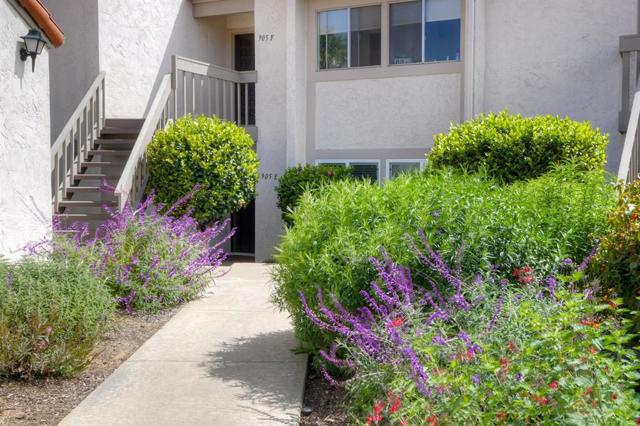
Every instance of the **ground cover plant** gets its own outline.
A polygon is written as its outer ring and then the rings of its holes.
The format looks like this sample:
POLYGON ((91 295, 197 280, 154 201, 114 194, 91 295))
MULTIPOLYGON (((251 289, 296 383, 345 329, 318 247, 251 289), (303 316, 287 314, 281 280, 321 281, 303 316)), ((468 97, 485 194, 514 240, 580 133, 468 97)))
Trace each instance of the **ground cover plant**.
POLYGON ((227 255, 223 248, 224 243, 234 234, 227 231, 228 221, 218 222, 202 230, 189 210, 176 218, 173 213, 189 202, 201 189, 197 187, 167 209, 162 203, 156 204, 154 192, 135 210, 129 204, 121 211, 110 211, 110 218, 89 238, 86 225, 77 225, 76 246, 72 248, 56 246, 54 253, 63 257, 74 251, 81 251, 91 258, 93 271, 105 283, 121 306, 128 311, 137 310, 152 312, 184 303, 198 297, 210 281, 212 272, 222 264, 227 255))
MULTIPOLYGON (((293 215, 294 226, 288 229, 282 240, 275 270, 277 285, 275 298, 279 305, 290 312, 303 348, 313 352, 326 346, 332 337, 332 333, 316 329, 305 316, 298 297, 300 289, 307 296, 314 294, 318 285, 327 294, 334 294, 347 310, 358 308, 361 300, 360 291, 368 288, 377 273, 369 261, 383 246, 394 261, 412 268, 417 286, 428 287, 425 268, 416 258, 403 240, 403 236, 424 229, 429 242, 440 251, 447 262, 454 262, 460 246, 464 245, 461 266, 464 277, 488 270, 498 264, 504 272, 527 266, 543 274, 549 274, 564 258, 582 258, 589 253, 596 239, 607 232, 606 213, 615 203, 615 192, 601 171, 579 172, 572 166, 567 166, 530 181, 504 185, 482 175, 467 175, 445 170, 402 176, 380 187, 358 182, 337 182, 324 189, 321 193, 304 195, 293 215)), ((314 298, 308 301, 316 309, 314 298)))
POLYGON ((113 298, 104 283, 91 271, 88 258, 72 255, 67 257, 32 256, 17 263, 0 262, 0 376, 21 377, 48 375, 70 376, 79 373, 90 361, 94 346, 107 328, 114 309, 113 298))
POLYGON ((277 201, 277 206, 281 210, 283 219, 290 227, 293 223, 290 215, 297 205, 300 198, 305 192, 314 191, 333 181, 343 180, 351 178, 351 168, 332 165, 308 165, 300 165, 287 169, 283 175, 278 179, 278 183, 276 187, 277 201))
POLYGON ((226 217, 230 214, 248 205, 255 196, 255 189, 258 178, 258 160, 254 148, 254 142, 246 131, 232 122, 209 117, 203 115, 195 117, 186 115, 167 128, 157 132, 147 149, 146 156, 149 172, 148 188, 156 189, 157 202, 171 205, 191 191, 194 186, 198 185, 202 188, 187 204, 175 210, 175 215, 181 215, 189 208, 193 209, 192 216, 201 224, 207 224, 226 217))
POLYGON ((577 165, 582 170, 600 170, 604 168, 608 136, 595 129, 587 122, 577 122, 570 119, 551 116, 524 117, 520 115, 512 115, 507 111, 495 114, 482 115, 461 124, 453 124, 448 134, 435 135, 435 144, 428 156, 428 166, 432 168, 452 167, 470 172, 475 172, 485 168, 487 174, 503 182, 510 182, 538 177, 547 172, 556 165, 570 163, 577 165))
POLYGON ((350 380, 339 384, 325 369, 325 377, 335 385, 346 385, 352 397, 353 425, 492 425, 496 424, 577 425, 627 425, 637 423, 640 406, 634 388, 638 377, 635 353, 624 346, 632 337, 627 331, 629 322, 616 316, 616 301, 599 306, 591 287, 584 293, 573 290, 576 281, 582 280, 591 255, 580 265, 566 259, 552 275, 541 275, 528 266, 506 273, 511 279, 501 278, 502 272, 497 268, 468 279, 462 276, 460 266, 450 267, 423 236, 412 243, 416 256, 431 273, 431 287, 425 288, 415 285, 410 270, 395 263, 385 256, 383 261, 372 259, 378 275, 367 290, 361 290, 362 306, 348 311, 335 296, 330 299, 319 289, 316 296, 317 308, 311 308, 303 291, 298 294, 306 314, 315 326, 340 336, 330 350, 320 352, 324 362, 352 373, 350 380))

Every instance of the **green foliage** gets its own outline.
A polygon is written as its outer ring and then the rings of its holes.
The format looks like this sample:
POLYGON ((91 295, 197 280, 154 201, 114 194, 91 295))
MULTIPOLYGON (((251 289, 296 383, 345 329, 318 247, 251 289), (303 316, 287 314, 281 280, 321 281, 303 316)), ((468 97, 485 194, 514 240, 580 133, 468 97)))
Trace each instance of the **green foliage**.
POLYGON ((93 273, 85 256, 79 254, 64 258, 30 258, 16 264, 0 263, 0 376, 59 375, 72 375, 80 371, 90 362, 94 346, 104 332, 113 313, 114 303, 108 289, 93 273))
MULTIPOLYGON (((628 322, 620 320, 582 295, 560 290, 557 299, 541 299, 536 293, 541 289, 532 287, 519 290, 509 289, 510 297, 505 298, 500 317, 491 331, 487 332, 486 321, 494 313, 489 309, 459 311, 451 321, 439 321, 435 330, 424 334, 426 313, 408 316, 401 334, 418 356, 428 374, 432 397, 426 398, 417 390, 411 371, 376 362, 351 348, 347 349, 357 364, 358 372, 348 385, 353 401, 354 424, 365 424, 364 419, 369 415, 369 425, 438 426, 469 425, 599 425, 604 426, 634 424, 639 413, 640 405, 634 389, 638 376, 635 352, 624 347, 632 337, 628 332, 628 322), (464 329, 471 342, 482 349, 470 356, 465 343, 459 337, 459 331, 464 329), (447 342, 442 345, 433 344, 435 334, 447 342)), ((496 299, 496 293, 483 294, 487 299, 496 299)))
POLYGON ((186 206, 176 211, 177 216, 183 213, 189 208, 195 209, 193 215, 202 225, 225 217, 249 204, 255 196, 255 188, 258 177, 258 162, 253 141, 247 132, 232 122, 201 116, 194 118, 187 115, 165 130, 158 130, 147 149, 147 159, 149 170, 149 178, 148 187, 156 190, 158 202, 170 205, 174 203, 190 191, 197 185, 201 185, 201 189, 186 206))
POLYGON ((523 117, 519 115, 510 115, 507 110, 497 114, 481 115, 477 118, 458 125, 453 125, 448 134, 436 135, 433 149, 428 155, 428 165, 432 168, 452 167, 471 172, 486 168, 487 174, 504 182, 510 182, 538 177, 550 170, 554 165, 574 163, 582 170, 599 170, 604 168, 608 136, 601 134, 598 129, 593 129, 588 122, 579 123, 569 119, 550 116, 523 117))
POLYGON ((351 177, 351 169, 342 166, 326 165, 320 165, 316 166, 310 165, 298 166, 287 169, 283 175, 279 178, 276 190, 278 200, 277 205, 282 212, 282 218, 288 225, 292 225, 292 221, 290 215, 295 208, 300 198, 305 191, 313 191, 318 189, 330 182, 334 181, 347 179, 351 177))
MULTIPOLYGON (((640 209, 640 180, 621 189, 617 206, 610 214, 608 218, 611 230, 602 240, 599 251, 593 264, 593 272, 599 276, 604 289, 614 297, 622 297, 626 306, 632 310, 637 311, 640 307, 638 299, 640 295, 640 209)), ((636 316, 636 322, 640 322, 640 316, 636 316)))
POLYGON ((306 350, 317 350, 326 346, 332 337, 314 328, 305 317, 298 300, 298 290, 312 296, 319 285, 326 294, 335 294, 348 310, 358 307, 362 300, 359 292, 368 287, 375 274, 368 258, 380 255, 380 249, 385 247, 394 261, 412 267, 417 284, 426 285, 425 271, 408 248, 403 237, 424 229, 431 244, 450 262, 454 262, 461 243, 465 245, 462 262, 463 273, 469 275, 499 264, 502 271, 512 271, 525 265, 547 274, 564 258, 582 259, 589 253, 597 237, 607 232, 606 213, 615 202, 614 189, 605 181, 604 172, 578 173, 574 167, 564 167, 535 180, 505 186, 479 175, 463 175, 441 170, 419 175, 404 175, 387 183, 382 187, 351 181, 338 182, 315 194, 305 194, 292 216, 295 225, 285 232, 276 261, 275 278, 278 283, 275 300, 291 313, 297 334, 306 350))

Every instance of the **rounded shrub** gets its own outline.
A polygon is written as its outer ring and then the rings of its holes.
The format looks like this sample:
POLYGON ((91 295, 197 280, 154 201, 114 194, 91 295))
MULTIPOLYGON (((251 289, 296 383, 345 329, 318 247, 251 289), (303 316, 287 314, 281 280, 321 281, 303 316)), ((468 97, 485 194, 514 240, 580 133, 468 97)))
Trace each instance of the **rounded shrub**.
POLYGON ((464 274, 469 275, 496 267, 507 276, 516 269, 528 266, 545 275, 565 258, 581 259, 591 252, 596 239, 607 232, 606 213, 615 202, 615 193, 602 172, 577 173, 575 167, 567 166, 537 179, 505 186, 480 175, 466 175, 440 170, 418 175, 405 175, 388 182, 382 187, 351 181, 337 182, 314 194, 305 193, 293 215, 294 226, 286 230, 276 257, 275 279, 278 283, 275 296, 277 302, 291 313, 298 336, 306 349, 313 350, 325 347, 331 334, 313 328, 305 317, 299 301, 299 290, 312 300, 319 286, 327 294, 335 294, 347 309, 358 307, 362 303, 361 291, 368 288, 375 274, 369 259, 380 254, 381 248, 386 248, 392 260, 412 268, 418 285, 428 285, 427 275, 406 243, 405 235, 416 235, 419 229, 424 230, 430 243, 440 251, 448 262, 460 263, 464 274), (465 250, 458 256, 461 244, 465 250))
POLYGON ((587 122, 577 122, 570 119, 551 116, 524 117, 503 112, 496 114, 481 115, 475 119, 452 126, 448 134, 435 135, 435 143, 432 150, 427 156, 429 168, 451 167, 471 172, 485 169, 489 176, 494 177, 503 182, 510 182, 538 177, 550 170, 553 166, 568 163, 574 163, 582 170, 595 170, 604 168, 608 136, 595 129, 587 122))
POLYGON ((67 376, 81 371, 90 361, 94 346, 106 329, 114 309, 113 299, 107 287, 91 271, 88 260, 80 255, 73 255, 68 258, 56 257, 27 259, 16 264, 0 263, 0 376, 60 375, 67 376))
POLYGON ((300 165, 287 169, 284 174, 280 177, 276 188, 277 198, 277 205, 282 212, 282 218, 288 225, 292 225, 292 221, 290 215, 295 208, 300 198, 305 191, 313 191, 320 188, 329 182, 351 178, 351 171, 348 167, 329 165, 316 165, 300 165))
POLYGON ((193 215, 202 225, 226 217, 231 213, 248 205, 255 196, 255 189, 258 177, 258 160, 254 149, 254 142, 244 129, 231 122, 208 117, 202 115, 195 118, 188 114, 166 129, 157 131, 146 152, 149 171, 148 187, 156 191, 156 198, 159 203, 173 204, 199 184, 201 189, 185 206, 177 210, 175 214, 182 214, 189 208, 193 208, 193 215))

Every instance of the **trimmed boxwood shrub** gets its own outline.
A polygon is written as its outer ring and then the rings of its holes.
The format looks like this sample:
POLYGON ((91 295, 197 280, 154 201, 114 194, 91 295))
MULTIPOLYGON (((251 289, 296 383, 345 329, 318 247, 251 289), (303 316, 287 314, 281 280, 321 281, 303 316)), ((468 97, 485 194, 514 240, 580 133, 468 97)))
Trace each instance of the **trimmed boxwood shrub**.
POLYGON ((276 188, 277 198, 277 205, 282 212, 282 218, 288 225, 292 225, 290 215, 296 206, 300 198, 305 191, 313 191, 323 186, 329 182, 351 178, 351 169, 343 166, 327 165, 298 165, 298 166, 287 169, 284 174, 280 177, 276 188))
MULTIPOLYGON (((611 231, 603 239, 593 265, 594 273, 599 276, 604 290, 614 297, 622 297, 627 308, 636 311, 640 308, 639 298, 640 292, 640 180, 621 189, 617 206, 609 215, 608 221, 611 227, 611 231)), ((636 326, 640 326, 640 316, 636 315, 636 326)))
POLYGON ((87 258, 78 252, 68 257, 30 258, 15 264, 0 262, 0 376, 60 375, 67 376, 81 371, 90 361, 94 346, 106 329, 114 309, 114 302, 108 288, 92 272, 87 258))
POLYGON ((435 171, 420 175, 405 175, 392 180, 381 187, 354 181, 337 182, 314 194, 304 194, 292 217, 295 225, 287 230, 280 245, 275 274, 277 285, 275 300, 291 313, 297 333, 305 349, 314 350, 325 347, 329 335, 313 328, 305 318, 298 299, 298 290, 312 300, 319 286, 327 294, 335 294, 348 310, 362 305, 360 290, 367 289, 375 274, 368 258, 380 255, 381 248, 388 250, 392 260, 411 267, 419 285, 427 284, 424 270, 411 252, 403 236, 417 234, 418 229, 424 229, 431 244, 440 251, 448 262, 454 263, 461 244, 465 247, 461 261, 464 274, 468 275, 497 266, 503 274, 509 275, 517 268, 528 266, 545 275, 565 258, 582 259, 591 251, 596 239, 607 232, 606 213, 615 203, 615 194, 612 186, 607 183, 603 172, 578 173, 574 167, 564 167, 537 179, 505 186, 479 175, 466 175, 445 171, 435 171))
POLYGON ((567 118, 548 116, 524 117, 520 115, 510 115, 507 110, 497 114, 481 115, 475 119, 452 126, 448 134, 436 135, 434 147, 427 157, 429 168, 452 167, 470 172, 474 172, 484 168, 490 176, 504 182, 510 182, 538 177, 550 170, 553 166, 570 162, 575 164, 582 170, 590 170, 603 169, 606 159, 606 147, 608 143, 608 136, 600 133, 599 129, 595 129, 587 122, 580 123, 567 118))
POLYGON ((146 152, 149 171, 148 188, 156 190, 156 200, 161 203, 171 205, 193 189, 198 184, 201 190, 182 208, 175 211, 178 216, 190 208, 194 209, 193 215, 202 225, 225 217, 249 204, 255 196, 255 189, 258 177, 258 160, 254 148, 254 142, 246 131, 234 123, 202 115, 195 118, 189 115, 179 119, 167 129, 158 131, 149 145, 146 152))

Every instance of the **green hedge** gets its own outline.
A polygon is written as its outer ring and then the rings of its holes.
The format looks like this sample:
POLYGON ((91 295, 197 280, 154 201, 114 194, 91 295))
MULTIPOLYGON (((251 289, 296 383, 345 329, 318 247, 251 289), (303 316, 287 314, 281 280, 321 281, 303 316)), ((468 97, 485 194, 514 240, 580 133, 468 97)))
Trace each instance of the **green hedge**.
POLYGON ((156 190, 158 202, 171 205, 187 194, 198 184, 202 189, 181 209, 177 209, 175 213, 180 216, 189 206, 194 209, 193 215, 202 225, 225 217, 250 203, 255 196, 255 189, 258 177, 258 160, 254 149, 254 142, 245 130, 231 122, 208 117, 202 115, 195 118, 187 115, 165 130, 159 130, 146 150, 149 174, 148 188, 156 190))
POLYGON ((27 259, 16 264, 0 263, 0 376, 61 375, 72 375, 80 371, 90 362, 95 343, 99 340, 106 328, 114 310, 114 302, 108 288, 96 278, 89 266, 89 262, 80 255, 73 255, 68 258, 44 259, 27 259))
POLYGON ((434 147, 427 157, 429 168, 452 167, 470 172, 486 169, 487 174, 504 182, 510 182, 538 177, 550 170, 553 166, 566 163, 574 163, 582 170, 596 170, 604 168, 608 136, 595 129, 587 122, 580 123, 569 119, 549 116, 524 117, 520 115, 510 115, 506 110, 498 114, 481 115, 477 118, 458 125, 453 125, 448 134, 436 135, 434 147))
POLYGON ((288 225, 292 225, 291 213, 295 208, 300 198, 305 191, 312 191, 320 188, 329 182, 351 178, 351 169, 343 166, 325 165, 319 165, 315 166, 311 165, 298 166, 287 169, 284 174, 280 177, 276 188, 277 198, 277 205, 282 213, 282 218, 288 225))
POLYGON ((462 242, 465 247, 463 258, 464 272, 469 275, 498 264, 504 274, 527 265, 543 274, 549 272, 562 260, 568 257, 580 259, 589 253, 596 238, 607 231, 606 213, 615 202, 614 189, 605 181, 604 172, 578 173, 574 167, 566 167, 535 180, 504 186, 478 175, 461 175, 446 171, 436 171, 420 175, 405 175, 391 181, 381 187, 354 181, 337 182, 314 195, 305 194, 292 217, 295 225, 287 230, 279 249, 275 277, 278 283, 275 300, 292 314, 297 333, 306 348, 313 350, 324 347, 328 337, 315 330, 304 317, 298 299, 298 290, 302 291, 312 300, 318 286, 338 296, 348 310, 361 305, 360 289, 367 289, 375 274, 368 258, 379 255, 382 248, 388 250, 392 259, 415 270, 418 283, 425 283, 421 267, 408 247, 405 236, 416 236, 418 229, 424 229, 433 245, 442 252, 447 261, 453 262, 462 242))

